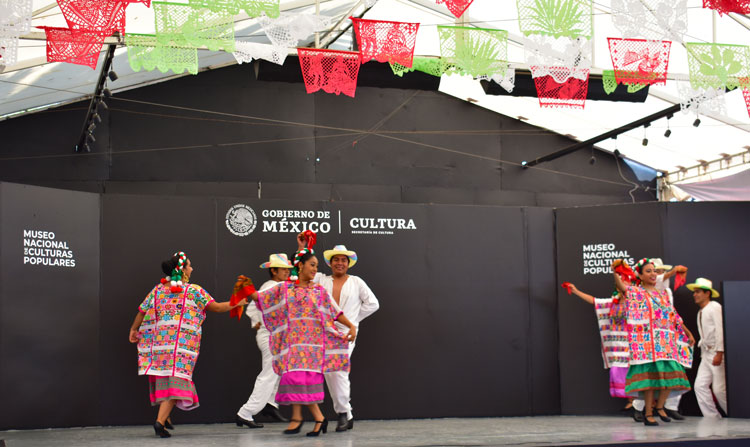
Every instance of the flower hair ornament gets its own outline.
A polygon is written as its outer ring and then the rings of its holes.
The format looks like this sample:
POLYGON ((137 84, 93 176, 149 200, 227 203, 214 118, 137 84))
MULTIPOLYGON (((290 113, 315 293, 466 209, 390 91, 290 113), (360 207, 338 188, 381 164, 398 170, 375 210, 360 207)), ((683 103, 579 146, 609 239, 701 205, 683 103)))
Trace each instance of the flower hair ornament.
POLYGON ((653 261, 649 258, 642 258, 636 263, 635 268, 639 274, 642 274, 642 270, 645 265, 649 264, 653 264, 653 261))
POLYGON ((307 230, 303 233, 307 242, 307 246, 296 252, 293 259, 293 266, 289 279, 295 281, 295 284, 299 284, 298 274, 299 272, 298 266, 302 257, 308 253, 314 254, 313 246, 314 246, 317 240, 316 234, 310 230, 307 230))
POLYGON ((178 257, 177 261, 177 265, 172 271, 170 276, 163 277, 160 282, 165 285, 170 282, 170 292, 175 293, 179 293, 183 291, 182 285, 183 269, 186 264, 187 260, 187 255, 183 252, 178 252, 173 255, 178 257))

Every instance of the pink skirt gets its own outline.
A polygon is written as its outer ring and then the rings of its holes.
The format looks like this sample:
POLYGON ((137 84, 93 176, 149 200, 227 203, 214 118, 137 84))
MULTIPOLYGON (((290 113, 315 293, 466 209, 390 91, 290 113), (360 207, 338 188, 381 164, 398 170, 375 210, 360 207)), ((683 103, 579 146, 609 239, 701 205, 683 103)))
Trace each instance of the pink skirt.
POLYGON ((149 390, 151 405, 155 406, 166 400, 176 400, 176 406, 185 411, 193 410, 199 406, 199 402, 198 397, 194 383, 187 379, 169 376, 155 376, 149 375, 149 390))
POLYGON ((630 397, 625 393, 626 379, 628 371, 628 367, 618 367, 614 366, 609 368, 610 382, 610 395, 613 397, 622 398, 626 398, 630 397))
POLYGON ((283 374, 280 380, 276 397, 276 402, 281 405, 302 404, 306 405, 311 404, 322 403, 324 399, 324 375, 318 372, 302 371, 291 371, 283 374))

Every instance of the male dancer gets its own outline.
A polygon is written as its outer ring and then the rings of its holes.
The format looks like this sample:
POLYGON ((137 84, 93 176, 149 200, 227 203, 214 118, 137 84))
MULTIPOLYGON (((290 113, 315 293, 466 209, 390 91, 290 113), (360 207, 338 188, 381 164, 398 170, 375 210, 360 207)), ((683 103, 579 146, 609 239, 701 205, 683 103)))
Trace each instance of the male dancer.
POLYGON ((704 278, 697 278, 695 283, 685 286, 692 291, 695 302, 700 308, 697 316, 700 339, 698 345, 701 349, 701 360, 696 377, 694 388, 696 397, 703 416, 720 418, 721 416, 714 403, 712 392, 725 414, 727 407, 723 336, 723 327, 722 306, 717 302, 710 299, 719 297, 719 293, 712 288, 712 282, 704 278))
MULTIPOLYGON (((371 290, 361 278, 348 274, 348 269, 355 265, 357 258, 356 252, 349 250, 343 245, 337 245, 331 250, 326 250, 323 255, 325 261, 333 271, 331 276, 318 273, 315 280, 326 289, 342 310, 344 314, 356 327, 359 335, 359 323, 379 309, 379 302, 371 290)), ((350 403, 351 385, 348 372, 334 372, 325 374, 325 379, 334 404, 334 409, 338 415, 337 432, 342 432, 353 428, 353 421, 352 407, 350 403)), ((306 246, 306 238, 301 232, 297 238, 299 251, 306 246)), ((356 342, 349 344, 349 357, 351 358, 356 342)), ((337 327, 344 332, 346 328, 337 322, 337 327)))
MULTIPOLYGON (((236 422, 237 426, 245 425, 251 428, 262 428, 263 424, 254 421, 253 416, 259 413, 282 422, 289 422, 286 418, 282 416, 275 401, 276 392, 278 388, 280 377, 274 372, 272 364, 272 356, 269 345, 269 338, 270 334, 263 322, 261 313, 254 304, 250 303, 246 309, 246 314, 251 320, 253 328, 257 330, 256 341, 262 356, 262 369, 256 379, 252 394, 246 402, 237 413, 236 422)), ((264 291, 286 280, 289 276, 292 266, 286 255, 282 253, 270 255, 268 262, 261 264, 260 268, 268 269, 271 278, 262 285, 259 291, 264 291)))

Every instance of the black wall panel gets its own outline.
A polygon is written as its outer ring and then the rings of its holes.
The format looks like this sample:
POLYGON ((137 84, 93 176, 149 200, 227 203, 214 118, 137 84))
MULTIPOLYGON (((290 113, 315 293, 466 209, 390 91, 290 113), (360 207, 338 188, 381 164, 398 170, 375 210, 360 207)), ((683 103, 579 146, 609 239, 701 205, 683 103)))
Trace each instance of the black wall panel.
MULTIPOLYGON (((698 277, 706 277, 714 281, 715 288, 725 281, 741 281, 750 279, 742 257, 750 248, 750 242, 746 237, 746 223, 750 217, 750 204, 746 202, 716 203, 665 203, 561 209, 556 210, 557 238, 558 280, 574 282, 582 290, 595 296, 608 296, 612 290, 611 274, 584 275, 582 269, 582 244, 614 243, 617 250, 627 250, 633 258, 650 257, 661 257, 666 264, 684 265, 689 268, 687 282, 692 282, 698 277)), ((607 391, 607 372, 602 367, 598 334, 593 309, 578 298, 569 296, 559 287, 560 366, 562 413, 589 414, 616 409, 624 401, 610 398, 607 391)), ((693 334, 698 337, 696 318, 698 309, 689 290, 683 287, 674 292, 675 308, 693 334)), ((692 391, 683 395, 680 408, 684 414, 699 416, 700 412, 692 391)), ((692 369, 685 371, 693 384, 700 358, 700 351, 696 350, 692 369)), ((729 324, 740 324, 747 317, 740 307, 737 319, 725 321, 727 332, 741 328, 730 328, 729 324)), ((749 397, 736 389, 729 391, 728 399, 735 402, 749 397)), ((727 368, 732 367, 727 353, 727 368)), ((736 346, 745 343, 734 341, 736 346)))
MULTIPOLYGON (((616 251, 626 250, 630 256, 636 260, 645 257, 662 257, 662 230, 661 203, 632 205, 561 209, 556 210, 557 270, 559 282, 569 281, 575 284, 579 289, 596 297, 609 297, 613 290, 613 280, 608 261, 600 261, 608 273, 584 274, 583 246, 593 244, 614 244, 616 251)), ((557 289, 559 317, 559 343, 561 405, 563 414, 593 414, 616 410, 626 402, 622 399, 614 399, 609 396, 608 371, 604 369, 600 348, 600 340, 593 306, 566 292, 558 284, 557 289)))
POLYGON ((747 340, 750 340, 750 326, 746 323, 750 318, 750 300, 748 300, 748 290, 750 290, 750 281, 724 281, 722 285, 723 295, 722 301, 723 305, 725 334, 725 360, 727 387, 728 412, 730 416, 738 418, 750 418, 750 402, 747 398, 750 394, 750 384, 747 379, 747 372, 750 367, 750 357, 746 355, 747 340))
MULTIPOLYGON (((216 243, 215 204, 213 199, 124 195, 104 195, 102 207, 102 219, 101 308, 99 318, 101 329, 101 386, 99 390, 101 415, 95 424, 112 425, 123 425, 149 422, 152 415, 149 405, 147 379, 137 375, 137 357, 136 346, 128 342, 127 333, 141 302, 162 277, 161 262, 177 251, 186 251, 194 265, 193 281, 212 292, 216 291, 216 243)), ((204 369, 209 370, 200 357, 195 379, 200 397, 207 396, 212 389, 211 380, 199 380, 204 369)), ((210 315, 206 324, 205 349, 202 354, 211 353, 213 336, 211 324, 216 315, 210 315)), ((193 414, 178 415, 180 421, 196 420, 193 414)), ((222 382, 221 375, 217 375, 216 381, 222 382)))
POLYGON ((3 183, 0 187, 0 245, 2 249, 0 263, 0 403, 0 429, 15 428, 58 427, 89 425, 98 418, 97 397, 100 382, 99 327, 99 195, 3 183), (54 236, 33 237, 24 231, 53 232, 54 236), (65 243, 67 248, 39 247, 28 246, 32 243, 48 245, 65 243), (25 258, 44 258, 43 264, 33 264, 25 258), (61 253, 38 252, 34 250, 55 250, 61 253))
MULTIPOLYGON (((549 278, 532 285, 526 272, 531 259, 545 276, 554 273, 552 210, 485 207, 366 204, 197 197, 169 197, 107 194, 102 197, 101 300, 98 310, 90 315, 100 335, 89 343, 98 355, 95 415, 83 421, 84 425, 147 424, 153 419, 154 409, 149 407, 146 378, 137 376, 135 346, 126 341, 126 332, 139 304, 161 276, 160 261, 179 249, 187 252, 195 268, 193 281, 205 287, 219 302, 228 299, 236 274, 248 274, 260 285, 268 273, 258 267, 273 252, 283 251, 291 255, 296 247, 293 228, 281 228, 281 220, 266 217, 275 210, 298 210, 328 213, 328 217, 311 219, 331 226, 329 232, 319 232, 319 252, 341 242, 356 250, 361 258, 350 273, 362 276, 378 296, 382 309, 363 322, 353 358, 353 404, 358 418, 378 418, 522 415, 557 412, 558 400, 554 303, 550 301, 553 280, 549 278), (228 209, 235 204, 247 204, 257 213, 257 227, 245 238, 231 234, 225 223, 228 209), (352 225, 352 218, 392 218, 412 220, 415 228, 386 234, 367 234, 352 225), (267 224, 276 220, 276 233, 267 224), (543 329, 532 328, 532 324, 545 324, 543 329)), ((261 360, 248 319, 232 320, 228 314, 209 314, 204 326, 201 353, 194 377, 202 405, 193 412, 174 414, 178 422, 229 422, 250 394, 261 360)), ((333 417, 331 406, 327 402, 323 409, 333 417)))
MULTIPOLYGON (((750 202, 712 202, 710 203, 675 203, 666 205, 666 224, 664 229, 665 243, 665 262, 685 265, 689 268, 687 279, 689 284, 699 277, 704 277, 713 281, 715 289, 721 292, 721 283, 725 281, 746 281, 750 279, 744 254, 750 252, 750 241, 747 237, 747 223, 750 218, 750 202)), ((690 330, 698 338, 697 317, 698 308, 689 290, 683 287, 675 292, 675 306, 690 330)), ((682 405, 693 414, 700 414, 694 393, 690 392, 684 396, 682 405)), ((687 372, 692 384, 700 359, 700 349, 695 352, 694 367, 687 372)), ((739 395, 728 389, 728 400, 736 402, 740 399, 748 400, 750 395, 739 395)), ((739 317, 732 322, 747 325, 746 321, 739 317)), ((724 306, 723 296, 716 300, 724 306)), ((729 331, 729 319, 724 324, 729 331)), ((727 363, 730 356, 727 351, 727 363)))
POLYGON ((560 399, 550 399, 551 396, 560 396, 560 374, 557 348, 558 344, 558 334, 556 266, 555 261, 550 257, 550 253, 555 253, 555 217, 553 209, 535 208, 525 208, 525 235, 527 258, 527 279, 529 291, 529 311, 531 332, 529 336, 530 347, 529 351, 530 365, 529 378, 531 385, 531 405, 533 414, 559 414, 561 410, 560 399))

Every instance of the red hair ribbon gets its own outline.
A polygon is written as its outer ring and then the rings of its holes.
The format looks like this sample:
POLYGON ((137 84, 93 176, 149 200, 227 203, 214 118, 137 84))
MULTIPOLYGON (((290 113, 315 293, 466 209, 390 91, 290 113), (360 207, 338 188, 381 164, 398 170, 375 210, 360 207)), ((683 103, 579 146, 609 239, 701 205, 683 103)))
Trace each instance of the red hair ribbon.
POLYGON ((569 295, 572 293, 572 284, 569 282, 564 282, 560 285, 565 289, 566 289, 569 295))
POLYGON ((316 233, 310 230, 305 230, 303 234, 307 242, 307 246, 308 250, 312 250, 313 246, 315 245, 317 240, 317 236, 316 233))
POLYGON ((636 275, 634 271, 624 262, 622 262, 614 268, 615 273, 619 275, 626 284, 632 284, 636 279, 636 275))

